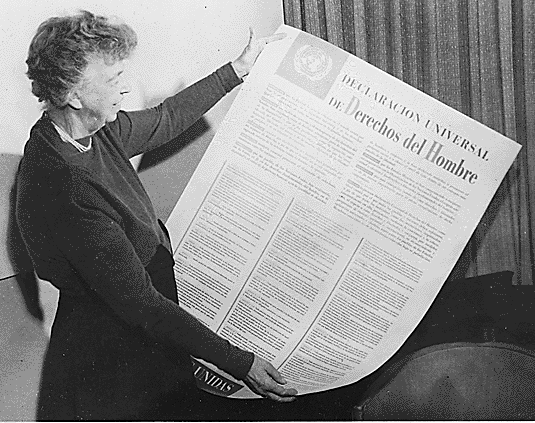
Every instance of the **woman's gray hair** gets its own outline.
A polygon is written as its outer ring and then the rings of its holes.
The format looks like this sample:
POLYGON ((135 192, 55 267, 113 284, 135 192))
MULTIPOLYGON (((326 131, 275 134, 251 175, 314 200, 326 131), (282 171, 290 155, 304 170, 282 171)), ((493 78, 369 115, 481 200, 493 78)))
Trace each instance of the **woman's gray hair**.
POLYGON ((40 101, 45 103, 45 108, 55 107, 62 108, 68 103, 68 96, 72 89, 82 80, 84 72, 90 60, 94 58, 101 58, 110 64, 128 58, 137 44, 137 36, 131 27, 123 23, 116 23, 103 16, 95 15, 87 11, 82 11, 76 15, 50 18, 41 24, 31 42, 26 63, 28 67, 27 75, 32 82, 32 92, 40 101))

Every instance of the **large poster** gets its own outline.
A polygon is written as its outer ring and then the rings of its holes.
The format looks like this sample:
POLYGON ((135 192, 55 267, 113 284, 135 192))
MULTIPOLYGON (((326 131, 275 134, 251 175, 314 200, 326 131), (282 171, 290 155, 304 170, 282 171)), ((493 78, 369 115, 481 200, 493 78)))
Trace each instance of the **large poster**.
MULTIPOLYGON (((377 369, 395 353, 422 319, 460 255, 520 148, 516 143, 361 60, 316 37, 284 25, 278 31, 288 34, 284 40, 268 45, 240 91, 217 134, 167 222, 173 239, 177 287, 182 306, 220 335, 272 362, 300 394, 316 392, 354 383, 377 369)), ((248 388, 209 364, 194 360, 195 374, 200 384, 216 393, 239 398, 255 397, 248 388)))

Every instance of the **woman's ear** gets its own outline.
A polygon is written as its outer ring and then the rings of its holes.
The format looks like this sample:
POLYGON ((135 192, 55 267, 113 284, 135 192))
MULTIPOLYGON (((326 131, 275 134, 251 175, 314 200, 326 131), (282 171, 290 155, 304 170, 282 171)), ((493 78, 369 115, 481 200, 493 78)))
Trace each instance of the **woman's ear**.
POLYGON ((76 91, 72 91, 68 96, 67 98, 68 102, 67 103, 70 107, 74 109, 79 110, 82 108, 82 104, 76 91))

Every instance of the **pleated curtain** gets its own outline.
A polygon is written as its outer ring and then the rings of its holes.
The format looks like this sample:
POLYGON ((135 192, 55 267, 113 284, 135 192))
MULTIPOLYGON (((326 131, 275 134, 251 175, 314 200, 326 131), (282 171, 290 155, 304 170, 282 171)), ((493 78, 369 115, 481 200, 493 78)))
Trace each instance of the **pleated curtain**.
POLYGON ((515 271, 514 284, 533 284, 535 260, 532 237, 534 221, 535 177, 535 0, 283 0, 286 24, 315 35, 355 55, 514 140, 523 147, 449 278, 480 275, 505 270, 515 271))

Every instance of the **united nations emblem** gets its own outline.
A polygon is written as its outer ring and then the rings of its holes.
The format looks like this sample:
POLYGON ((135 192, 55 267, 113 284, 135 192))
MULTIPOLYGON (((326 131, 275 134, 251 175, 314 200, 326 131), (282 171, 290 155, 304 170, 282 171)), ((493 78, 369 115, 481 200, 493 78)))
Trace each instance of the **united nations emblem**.
POLYGON ((316 81, 323 79, 330 71, 332 67, 332 59, 321 49, 309 45, 305 45, 296 52, 294 59, 294 65, 296 72, 307 77, 309 80, 316 81))

